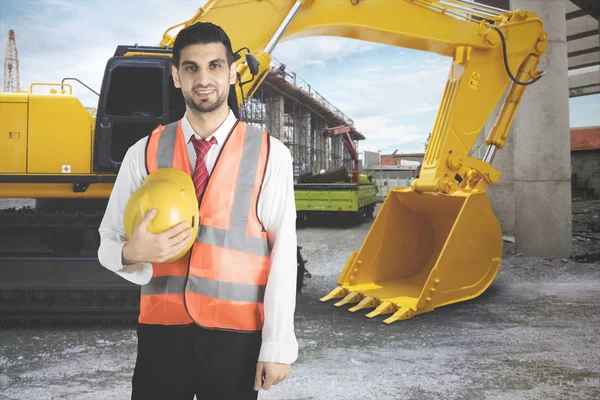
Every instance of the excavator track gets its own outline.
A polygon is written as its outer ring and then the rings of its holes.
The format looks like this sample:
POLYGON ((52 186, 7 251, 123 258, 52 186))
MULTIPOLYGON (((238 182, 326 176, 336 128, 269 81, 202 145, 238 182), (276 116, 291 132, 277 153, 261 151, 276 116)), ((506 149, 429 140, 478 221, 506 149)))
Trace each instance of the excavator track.
POLYGON ((70 259, 51 257, 0 257, 0 323, 77 322, 132 322, 136 320, 139 310, 139 300, 140 290, 138 286, 126 282, 102 267, 95 258, 70 259))
POLYGON ((59 203, 55 202, 40 202, 37 208, 5 209, 0 211, 0 324, 61 323, 122 323, 134 322, 138 317, 140 288, 128 282, 100 265, 97 258, 99 239, 98 229, 104 210, 101 203, 79 207, 82 203, 77 204, 68 201, 59 203))
MULTIPOLYGON (((99 241, 98 227, 104 214, 101 203, 97 208, 78 209, 74 203, 60 203, 46 203, 36 209, 0 209, 0 324, 77 323, 128 323, 137 321, 139 310, 140 287, 125 280, 100 265, 97 256, 99 241), (65 207, 73 207, 73 211, 65 207)), ((305 261, 298 246, 298 277, 297 292, 301 293, 305 277, 311 277, 305 269, 305 261)))

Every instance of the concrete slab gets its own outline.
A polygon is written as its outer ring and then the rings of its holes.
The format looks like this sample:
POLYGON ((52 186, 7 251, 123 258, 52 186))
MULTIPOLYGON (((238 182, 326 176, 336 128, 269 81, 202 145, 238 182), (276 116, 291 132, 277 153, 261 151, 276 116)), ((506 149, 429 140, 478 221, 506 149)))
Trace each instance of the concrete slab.
MULTIPOLYGON (((372 320, 363 317, 365 312, 352 313, 317 300, 332 288, 351 251, 359 249, 370 228, 370 222, 355 225, 311 227, 298 229, 299 241, 313 277, 305 280, 307 285, 297 302, 296 328, 300 347, 300 356, 288 380, 267 392, 262 391, 258 399, 383 399, 600 399, 600 263, 586 264, 553 258, 529 258, 514 253, 514 245, 506 244, 501 270, 495 282, 482 296, 471 301, 444 307, 412 319, 387 326, 381 322, 383 317, 372 320)), ((130 392, 130 381, 136 355, 136 340, 133 326, 60 327, 3 327, 0 331, 0 398, 17 400, 62 399, 127 399, 130 392)))

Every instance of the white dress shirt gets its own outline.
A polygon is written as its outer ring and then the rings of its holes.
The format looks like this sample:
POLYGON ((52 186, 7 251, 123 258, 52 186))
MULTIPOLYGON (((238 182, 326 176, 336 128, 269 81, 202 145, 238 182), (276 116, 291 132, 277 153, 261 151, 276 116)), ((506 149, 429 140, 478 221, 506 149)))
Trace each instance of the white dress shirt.
MULTIPOLYGON (((259 217, 267 232, 267 237, 270 253, 270 267, 264 298, 264 324, 262 334, 262 345, 258 361, 292 364, 297 358, 298 346, 294 331, 293 319, 295 310, 297 265, 296 211, 295 207, 293 177, 293 165, 290 151, 277 138, 272 137, 269 158, 258 206, 259 217)), ((135 272, 130 273, 123 271, 122 256, 122 249, 127 240, 123 222, 124 209, 132 193, 139 187, 147 176, 145 161, 145 151, 147 136, 129 148, 120 167, 99 231, 101 239, 98 255, 100 264, 129 281, 139 285, 147 284, 152 276, 152 264, 142 264, 142 268, 135 272)), ((214 133, 216 142, 205 155, 205 162, 210 175, 212 171, 218 154, 228 134, 236 122, 236 118, 231 109, 228 117, 214 133)), ((182 119, 182 127, 192 172, 196 161, 196 154, 190 138, 195 133, 186 115, 182 119)))

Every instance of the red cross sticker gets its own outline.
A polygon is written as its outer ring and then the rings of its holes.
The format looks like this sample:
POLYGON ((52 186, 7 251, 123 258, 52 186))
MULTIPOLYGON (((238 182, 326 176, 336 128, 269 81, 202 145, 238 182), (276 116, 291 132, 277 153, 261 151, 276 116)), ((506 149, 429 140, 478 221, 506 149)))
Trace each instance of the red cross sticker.
POLYGON ((62 165, 62 173, 70 173, 71 171, 71 166, 69 165, 62 165))

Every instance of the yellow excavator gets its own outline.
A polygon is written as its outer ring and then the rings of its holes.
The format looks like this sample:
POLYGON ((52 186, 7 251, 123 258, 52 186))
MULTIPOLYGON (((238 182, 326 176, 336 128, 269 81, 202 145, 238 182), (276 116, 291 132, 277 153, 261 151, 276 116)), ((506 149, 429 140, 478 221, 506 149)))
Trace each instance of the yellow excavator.
POLYGON ((490 286, 499 269, 503 246, 500 226, 491 208, 485 188, 497 182, 501 173, 491 165, 496 151, 506 144, 508 130, 526 88, 544 75, 536 69, 549 41, 540 17, 524 9, 508 11, 466 0, 246 0, 211 0, 187 21, 166 30, 158 47, 119 46, 107 63, 97 110, 87 111, 71 93, 71 83, 33 84, 28 92, 0 93, 0 198, 36 198, 36 208, 3 210, 0 214, 0 304, 3 318, 21 318, 25 309, 29 315, 51 313, 84 318, 127 311, 136 314, 138 291, 98 265, 95 257, 98 245, 97 228, 121 161, 128 147, 158 126, 181 118, 186 107, 179 91, 174 88, 170 74, 171 48, 178 28, 206 20, 222 26, 230 37, 239 63, 237 82, 228 102, 238 116, 268 74, 272 52, 279 41, 312 36, 336 36, 437 53, 452 59, 446 86, 419 177, 411 186, 390 191, 360 249, 351 254, 334 289, 320 300, 338 299, 336 306, 351 304, 350 312, 370 308, 367 318, 386 314, 385 323, 406 319, 441 306, 474 298, 490 286), (502 100, 500 113, 486 141, 487 151, 482 160, 468 156, 491 113, 502 100))

